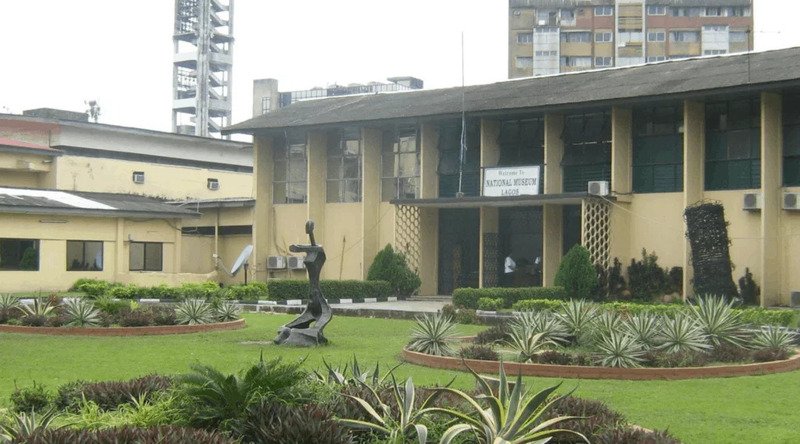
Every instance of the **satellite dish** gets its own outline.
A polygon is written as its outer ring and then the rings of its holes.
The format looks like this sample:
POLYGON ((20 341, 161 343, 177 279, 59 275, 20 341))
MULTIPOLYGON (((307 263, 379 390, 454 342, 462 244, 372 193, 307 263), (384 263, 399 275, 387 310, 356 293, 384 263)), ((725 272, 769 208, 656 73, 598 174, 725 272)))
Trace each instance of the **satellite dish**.
POLYGON ((231 276, 235 276, 242 267, 247 264, 247 262, 253 251, 253 245, 248 243, 244 248, 234 263, 232 267, 230 272, 231 276))

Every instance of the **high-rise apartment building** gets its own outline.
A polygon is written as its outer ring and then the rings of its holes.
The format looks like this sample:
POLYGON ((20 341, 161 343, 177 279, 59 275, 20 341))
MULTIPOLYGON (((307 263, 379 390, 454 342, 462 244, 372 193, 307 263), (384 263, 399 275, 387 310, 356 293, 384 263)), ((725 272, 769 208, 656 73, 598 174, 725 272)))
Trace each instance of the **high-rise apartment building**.
POLYGON ((713 55, 748 51, 753 49, 753 15, 752 0, 509 0, 509 51, 508 68, 509 78, 515 78, 635 64, 704 55, 713 55))

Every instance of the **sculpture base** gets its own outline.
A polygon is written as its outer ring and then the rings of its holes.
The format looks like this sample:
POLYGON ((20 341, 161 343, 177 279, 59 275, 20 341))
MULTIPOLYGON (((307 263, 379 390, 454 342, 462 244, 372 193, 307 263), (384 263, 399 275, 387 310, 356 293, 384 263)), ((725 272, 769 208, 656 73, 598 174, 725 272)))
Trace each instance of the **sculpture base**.
POLYGON ((276 345, 285 345, 303 347, 317 346, 327 344, 327 339, 323 336, 322 331, 315 327, 307 328, 298 328, 282 327, 273 341, 276 345))

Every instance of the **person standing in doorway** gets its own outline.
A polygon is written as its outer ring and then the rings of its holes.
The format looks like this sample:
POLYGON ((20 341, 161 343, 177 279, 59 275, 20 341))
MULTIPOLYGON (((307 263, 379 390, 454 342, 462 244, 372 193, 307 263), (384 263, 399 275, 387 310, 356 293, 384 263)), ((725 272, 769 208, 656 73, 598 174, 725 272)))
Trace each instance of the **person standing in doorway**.
POLYGON ((512 287, 514 280, 514 273, 516 270, 516 263, 513 259, 510 254, 505 257, 504 263, 504 272, 503 287, 512 287))

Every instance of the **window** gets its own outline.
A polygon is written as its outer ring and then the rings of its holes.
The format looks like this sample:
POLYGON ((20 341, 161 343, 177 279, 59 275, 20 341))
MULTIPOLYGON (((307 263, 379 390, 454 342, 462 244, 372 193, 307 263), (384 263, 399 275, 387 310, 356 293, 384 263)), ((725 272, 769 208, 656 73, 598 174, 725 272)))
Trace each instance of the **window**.
POLYGON ((706 7, 704 15, 708 17, 718 17, 722 15, 722 8, 716 7, 706 7))
POLYGON ((66 271, 103 271, 103 241, 67 241, 66 260, 66 271))
POLYGON ((800 94, 793 95, 785 95, 783 99, 783 186, 800 186, 800 94))
POLYGON ((613 33, 611 32, 596 32, 595 35, 595 42, 612 42, 613 40, 613 33))
POLYGON ((748 43, 748 31, 729 31, 729 43, 748 43))
POLYGON ((420 155, 417 128, 413 126, 399 126, 391 130, 384 131, 382 150, 382 200, 387 201, 394 199, 415 199, 420 197, 419 179, 420 171, 420 155))
POLYGON ((517 43, 520 44, 529 44, 533 43, 533 33, 531 32, 527 32, 525 33, 518 33, 517 36, 517 43))
POLYGON ((207 188, 210 190, 214 191, 219 190, 220 186, 219 180, 216 178, 207 178, 207 188))
POLYGON ((163 271, 163 244, 150 242, 130 242, 129 271, 163 271))
POLYGON ((0 238, 0 270, 38 271, 39 267, 39 241, 31 239, 0 238))
POLYGON ((533 58, 531 57, 516 57, 515 62, 515 67, 519 69, 528 69, 533 67, 533 58))
POLYGON ((722 15, 728 17, 748 17, 752 15, 752 11, 750 7, 726 7, 721 10, 722 15))
POLYGON ((142 171, 134 171, 132 174, 132 181, 137 184, 143 184, 145 181, 145 173, 142 171))
POLYGON ((330 132, 327 138, 327 202, 331 203, 342 202, 361 202, 361 176, 362 166, 361 133, 359 128, 347 128, 343 130, 330 132))
POLYGON ((587 43, 591 41, 591 33, 587 32, 561 32, 561 42, 570 43, 587 43))
POLYGON ((558 55, 558 51, 554 50, 549 50, 551 51, 535 51, 535 53, 534 53, 536 57, 553 57, 558 55))
POLYGON ((590 68, 592 63, 592 57, 586 56, 568 56, 564 57, 561 57, 560 65, 567 67, 590 68))
POLYGON ((273 180, 273 204, 305 203, 307 199, 307 156, 306 137, 304 133, 290 133, 284 138, 277 138, 274 151, 273 180))
POLYGON ((700 33, 697 31, 671 31, 670 34, 670 41, 673 42, 694 43, 700 41, 700 33))
POLYGON ((648 5, 647 8, 647 15, 666 15, 666 6, 660 5, 648 5))
POLYGON ((658 62, 666 60, 666 57, 664 56, 648 56, 647 58, 647 62, 649 63, 654 62, 658 62))
POLYGON ((564 131, 562 135, 564 142, 564 154, 562 159, 563 179, 563 192, 585 192, 587 188, 587 182, 595 180, 610 180, 611 170, 611 125, 610 112, 598 112, 600 113, 570 115, 566 117, 564 131))
POLYGON ((619 31, 617 35, 617 41, 623 43, 628 43, 628 42, 641 44, 642 40, 643 42, 644 34, 640 31, 619 31))
POLYGON ((271 98, 269 97, 262 97, 261 102, 261 115, 266 114, 270 112, 271 108, 271 98))
POLYGON ((613 57, 595 57, 595 67, 608 67, 613 66, 613 57))
POLYGON ((614 7, 612 6, 598 6, 594 8, 594 15, 597 16, 613 16, 614 11, 614 7))
POLYGON ((652 107, 635 109, 633 113, 634 117, 633 128, 633 159, 632 166, 633 192, 638 193, 669 192, 679 192, 683 190, 683 137, 682 133, 683 115, 681 106, 667 106, 665 107, 652 107))
POLYGON ((688 7, 690 8, 682 7, 671 7, 670 10, 672 16, 677 17, 699 17, 705 14, 705 8, 701 7, 688 7))
POLYGON ((647 40, 650 42, 664 42, 666 34, 662 31, 655 31, 651 32, 647 32, 647 40))
POLYGON ((498 166, 510 166, 537 165, 543 163, 544 149, 544 118, 531 118, 522 120, 505 120, 501 122, 498 142, 499 146, 499 155, 498 166))
POLYGON ((718 55, 725 54, 728 52, 725 50, 718 49, 714 50, 704 50, 703 54, 706 55, 718 55))
POLYGON ((758 98, 712 103, 706 104, 706 141, 705 186, 706 190, 723 190, 760 188, 760 107, 758 98))
POLYGON ((478 196, 480 192, 480 126, 479 121, 468 121, 466 128, 466 147, 462 164, 461 151, 461 145, 462 127, 460 123, 454 124, 446 124, 439 127, 438 136, 438 144, 439 158, 437 170, 439 181, 439 197, 454 197, 459 190, 459 174, 461 174, 461 191, 466 196, 478 196))

